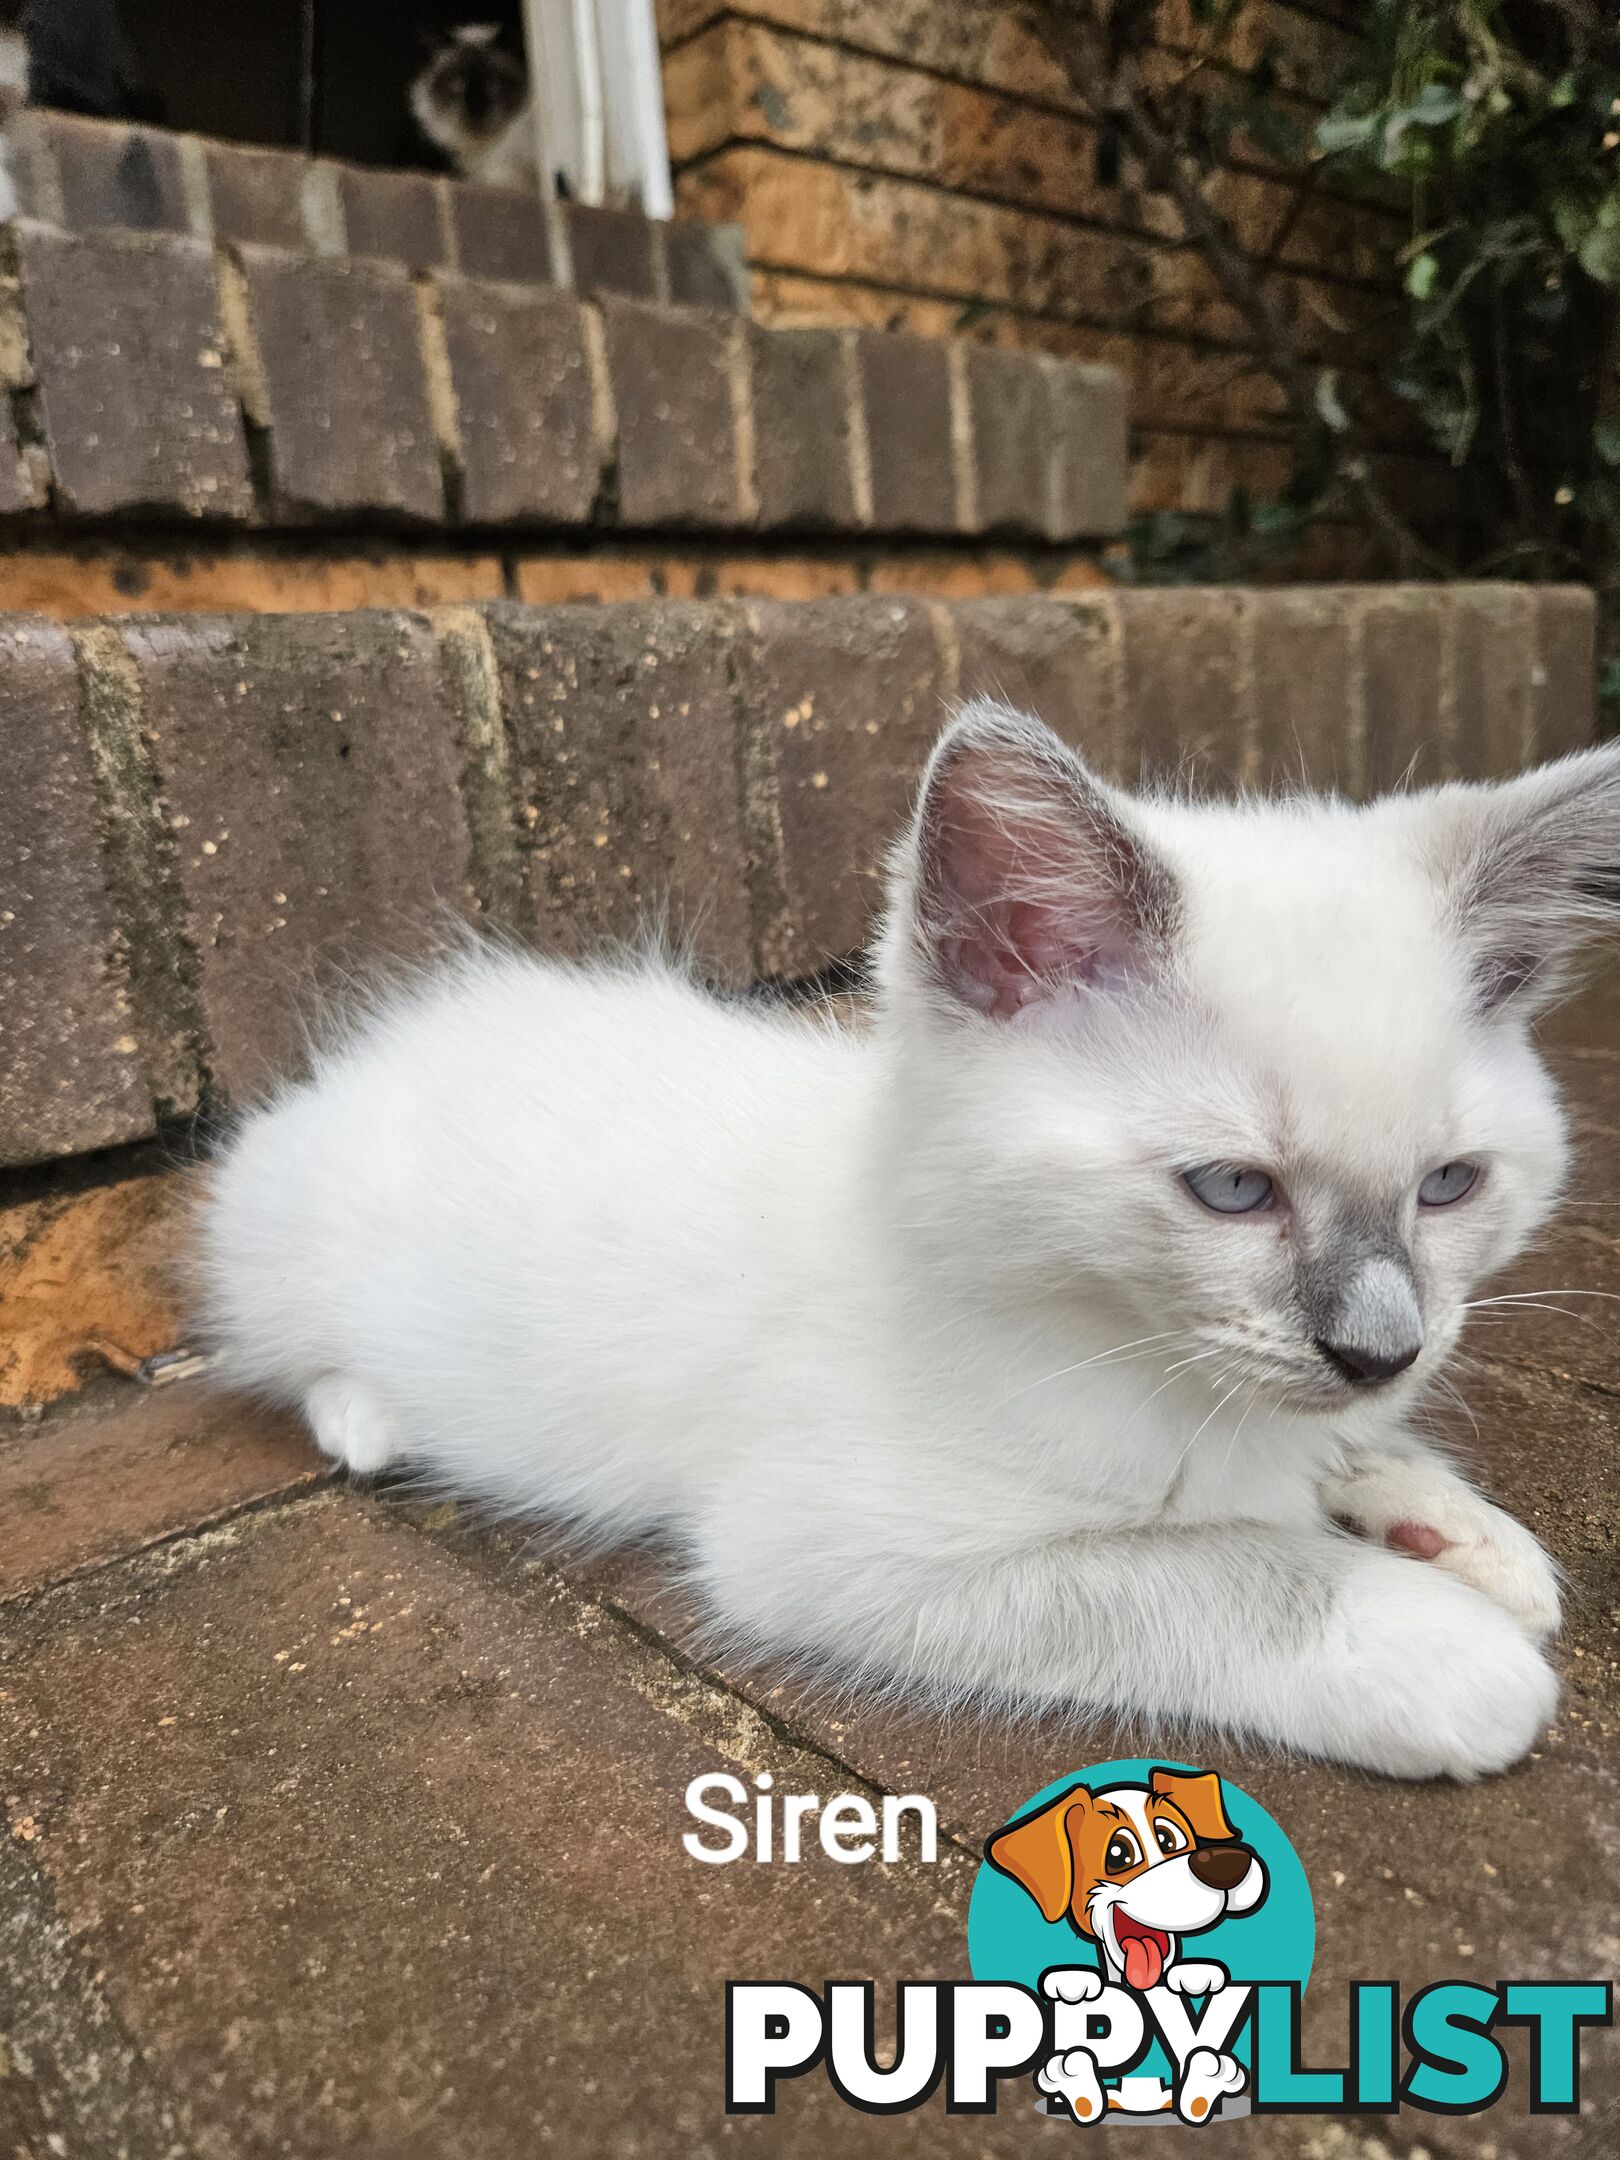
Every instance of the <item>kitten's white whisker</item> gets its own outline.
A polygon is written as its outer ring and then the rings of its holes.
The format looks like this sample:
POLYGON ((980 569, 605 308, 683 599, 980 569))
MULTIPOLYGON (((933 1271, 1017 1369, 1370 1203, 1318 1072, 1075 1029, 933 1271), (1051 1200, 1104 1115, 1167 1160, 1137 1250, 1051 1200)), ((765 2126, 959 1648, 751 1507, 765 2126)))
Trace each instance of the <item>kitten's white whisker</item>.
POLYGON ((1475 1300, 1463 1301, 1459 1309, 1471 1311, 1491 1306, 1518 1303, 1535 1303, 1551 1297, 1583 1297, 1620 1302, 1620 1294, 1581 1288, 1566 1287, 1555 1289, 1505 1294, 1475 1300))
MULTIPOLYGON (((1155 1345, 1165 1341, 1186 1339, 1187 1330, 1166 1330, 1118 1345, 1047 1374, 1014 1391, 1007 1399, 1014 1401, 1038 1388, 1076 1372, 1113 1361, 1132 1362, 1137 1360, 1123 1357, 1122 1353, 1135 1350, 1140 1345, 1155 1345)), ((1150 1350, 1143 1350, 1143 1357, 1154 1353, 1150 1350)))
POLYGON ((1434 1380, 1456 1403, 1468 1420, 1476 1443, 1483 1439, 1478 1419, 1456 1386, 1443 1371, 1437 1371, 1433 1376, 1434 1380))

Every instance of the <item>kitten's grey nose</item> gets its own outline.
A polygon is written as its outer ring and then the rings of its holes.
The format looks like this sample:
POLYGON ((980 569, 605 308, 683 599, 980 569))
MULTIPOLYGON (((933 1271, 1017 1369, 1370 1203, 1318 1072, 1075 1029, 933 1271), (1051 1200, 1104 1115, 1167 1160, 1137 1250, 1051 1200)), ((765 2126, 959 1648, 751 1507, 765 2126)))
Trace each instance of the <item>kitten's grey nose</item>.
POLYGON ((1374 1349, 1346 1342, 1333 1342, 1317 1337, 1314 1346, 1327 1362, 1345 1379, 1357 1386, 1373 1385, 1392 1379, 1409 1368, 1421 1354, 1421 1342, 1391 1350, 1374 1349))
POLYGON ((1330 1247, 1317 1263, 1316 1280, 1307 1282, 1307 1309, 1314 1324, 1314 1348, 1340 1377, 1359 1387, 1385 1383, 1409 1368, 1420 1354, 1425 1339, 1421 1303, 1408 1256, 1388 1247, 1370 1250, 1347 1237, 1336 1249, 1330 1247))

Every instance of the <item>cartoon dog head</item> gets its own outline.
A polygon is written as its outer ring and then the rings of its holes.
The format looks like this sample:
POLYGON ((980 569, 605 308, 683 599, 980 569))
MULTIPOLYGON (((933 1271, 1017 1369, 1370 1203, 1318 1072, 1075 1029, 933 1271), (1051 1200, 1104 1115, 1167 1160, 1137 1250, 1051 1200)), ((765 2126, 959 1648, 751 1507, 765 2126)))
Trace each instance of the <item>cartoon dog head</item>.
POLYGON ((1176 1960, 1180 1937, 1211 1928, 1228 1915, 1252 1911, 1266 1895, 1267 1875, 1257 1855, 1241 1842, 1226 1813, 1220 1780, 1215 1773, 1187 1774, 1155 1767, 1145 1786, 1117 1786, 1097 1793, 1080 1784, 996 1833, 985 1846, 988 1859, 1032 1896, 1049 1922, 1067 1916, 1073 1929, 1097 1942, 1107 1974, 1140 1992, 1157 1985, 1164 1970, 1176 1960))

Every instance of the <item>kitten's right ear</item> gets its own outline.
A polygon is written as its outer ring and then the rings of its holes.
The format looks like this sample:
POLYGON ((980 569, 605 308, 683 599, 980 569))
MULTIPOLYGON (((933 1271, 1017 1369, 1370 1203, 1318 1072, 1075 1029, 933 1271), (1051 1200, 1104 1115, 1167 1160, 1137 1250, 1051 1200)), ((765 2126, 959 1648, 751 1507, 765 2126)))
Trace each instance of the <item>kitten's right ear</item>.
POLYGON ((906 963, 961 1004, 997 1020, 1082 986, 1101 986, 1143 974, 1172 931, 1177 903, 1173 876, 1133 828, 1125 807, 1044 724, 1003 706, 981 701, 967 708, 943 735, 931 758, 897 888, 898 930, 906 963))
POLYGON ((1572 964, 1586 941, 1620 926, 1620 742, 1611 741, 1501 782, 1439 789, 1432 799, 1430 845, 1452 897, 1457 925, 1471 956, 1475 995, 1482 1009, 1512 1008, 1529 1016, 1556 999, 1568 985, 1572 964))

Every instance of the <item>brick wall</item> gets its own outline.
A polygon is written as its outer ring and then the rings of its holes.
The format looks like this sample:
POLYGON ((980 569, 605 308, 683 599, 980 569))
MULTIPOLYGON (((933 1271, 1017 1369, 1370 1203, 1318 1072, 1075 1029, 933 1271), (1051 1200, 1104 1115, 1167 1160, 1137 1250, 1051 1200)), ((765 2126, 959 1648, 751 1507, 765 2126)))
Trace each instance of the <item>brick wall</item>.
POLYGON ((388 261, 412 271, 458 270, 476 277, 558 284, 588 292, 720 307, 747 305, 739 234, 716 225, 649 220, 632 211, 541 201, 532 193, 417 172, 379 170, 324 158, 31 109, 8 128, 9 161, 21 213, 69 231, 146 231, 278 247, 297 252, 388 261))
POLYGON ((421 951, 449 908, 564 953, 633 929, 657 906, 695 935, 717 980, 806 975, 861 945, 871 926, 882 858, 946 708, 956 698, 991 689, 1034 707, 1118 778, 1195 763, 1212 782, 1306 777, 1361 794, 1402 777, 1505 772, 1591 737, 1591 596, 1575 589, 1492 586, 1110 592, 1072 601, 685 603, 275 617, 161 618, 63 628, 15 617, 0 622, 0 1160, 22 1165, 142 1141, 171 1119, 251 1094, 295 1059, 312 988, 369 956, 421 951))
POLYGON ((668 297, 679 290, 719 297, 724 235, 412 175, 353 171, 305 158, 34 112, 15 155, 30 215, 0 233, 0 607, 37 606, 62 618, 159 605, 286 607, 722 591, 803 596, 892 586, 983 591, 1094 579, 1096 552, 1124 518, 1125 415, 1120 380, 1105 368, 1046 355, 998 355, 864 329, 768 331, 731 306, 668 297))
MULTIPOLYGON (((1008 0, 659 0, 669 127, 679 206, 697 217, 736 221, 745 235, 755 312, 764 321, 877 323, 1104 360, 1126 375, 1134 434, 1133 509, 1221 510, 1239 485, 1261 496, 1284 482, 1290 467, 1276 386, 1245 354, 1243 332, 1195 251, 1180 243, 1177 214, 1124 164, 1114 182, 1099 178, 1096 137, 1061 71, 1008 0)), ((1398 251, 1411 236, 1401 214, 1318 187, 1304 201, 1258 150, 1239 151, 1221 177, 1218 200, 1254 257, 1272 263, 1276 294, 1321 362, 1362 374, 1389 348, 1398 251)), ((1284 98, 1305 122, 1318 110, 1352 40, 1335 8, 1253 0, 1242 14, 1232 59, 1245 66, 1272 49, 1284 98)), ((1420 522, 1442 530, 1458 510, 1450 473, 1429 454, 1404 407, 1383 399, 1385 481, 1420 522)), ((1199 37, 1185 6, 1170 6, 1164 66, 1184 66, 1199 37)), ((1344 531, 1328 552, 1341 566, 1374 553, 1344 531)))
POLYGON ((764 332, 734 312, 429 272, 414 277, 389 262, 328 259, 245 242, 219 249, 169 234, 69 233, 24 219, 11 228, 9 273, 0 286, 0 518, 94 520, 134 517, 282 528, 346 521, 367 526, 976 535, 992 529, 1055 542, 1108 533, 1121 518, 1124 435, 1122 388, 1111 371, 1041 356, 1009 356, 996 398, 1015 398, 1046 439, 1069 447, 1009 494, 975 354, 884 332, 764 332))

